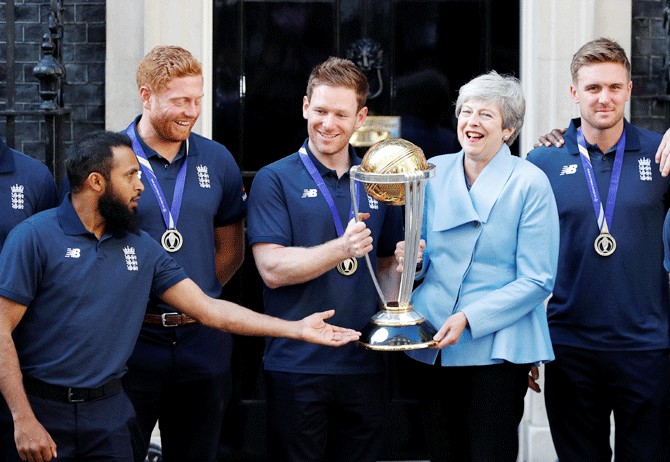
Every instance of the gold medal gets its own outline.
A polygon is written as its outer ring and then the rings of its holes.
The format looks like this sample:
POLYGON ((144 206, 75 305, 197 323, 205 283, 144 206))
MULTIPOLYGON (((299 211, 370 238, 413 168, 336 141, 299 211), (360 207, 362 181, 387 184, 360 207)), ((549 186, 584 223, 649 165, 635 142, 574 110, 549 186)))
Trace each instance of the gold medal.
POLYGON ((174 252, 178 251, 181 247, 183 243, 183 238, 179 231, 173 228, 171 229, 167 229, 162 236, 161 241, 163 248, 168 252, 174 252))
POLYGON ((356 258, 351 257, 341 262, 337 265, 337 269, 340 274, 347 276, 353 275, 357 269, 358 264, 356 258))
POLYGON ((604 257, 611 256, 616 249, 616 242, 612 235, 606 232, 601 232, 595 241, 594 246, 597 253, 604 257))

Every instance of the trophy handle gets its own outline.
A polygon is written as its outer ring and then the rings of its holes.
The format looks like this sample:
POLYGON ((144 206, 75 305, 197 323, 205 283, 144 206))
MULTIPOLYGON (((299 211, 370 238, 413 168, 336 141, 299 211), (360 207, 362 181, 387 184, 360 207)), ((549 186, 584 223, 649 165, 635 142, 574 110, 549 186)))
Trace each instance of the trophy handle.
MULTIPOLYGON (((377 279, 375 272, 373 268, 368 254, 366 253, 364 256, 369 271, 376 289, 379 299, 384 307, 388 304, 387 303, 377 279)), ((355 193, 355 182, 356 180, 352 174, 350 177, 350 191, 352 204, 354 212, 354 218, 356 222, 360 222, 358 208, 355 193)))

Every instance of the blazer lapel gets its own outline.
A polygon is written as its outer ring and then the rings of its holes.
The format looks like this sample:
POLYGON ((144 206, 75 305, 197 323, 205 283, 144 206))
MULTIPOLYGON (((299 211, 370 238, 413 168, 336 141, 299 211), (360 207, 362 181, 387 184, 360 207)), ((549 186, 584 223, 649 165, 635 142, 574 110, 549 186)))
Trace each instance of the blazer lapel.
POLYGON ((470 191, 470 195, 472 198, 473 205, 480 219, 483 223, 487 222, 492 208, 496 202, 509 178, 514 168, 514 160, 507 145, 503 144, 502 148, 498 152, 491 160, 480 174, 470 191))

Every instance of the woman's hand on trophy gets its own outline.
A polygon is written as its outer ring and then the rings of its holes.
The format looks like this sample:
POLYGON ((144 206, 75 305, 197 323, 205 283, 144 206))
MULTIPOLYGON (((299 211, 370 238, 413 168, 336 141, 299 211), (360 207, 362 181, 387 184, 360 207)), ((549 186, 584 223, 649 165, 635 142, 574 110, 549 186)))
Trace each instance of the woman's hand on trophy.
POLYGON ((466 315, 462 312, 458 312, 448 317, 438 332, 434 335, 433 339, 438 343, 430 348, 440 349, 458 343, 461 335, 468 323, 466 315))
MULTIPOLYGON (((394 252, 398 265, 396 269, 397 273, 403 273, 403 269, 405 250, 405 241, 401 241, 397 243, 395 252, 394 252)), ((419 248, 417 260, 417 266, 416 270, 417 272, 421 270, 423 251, 426 246, 425 240, 421 239, 419 242, 419 248)))
POLYGON ((373 249, 371 233, 370 229, 366 227, 364 221, 371 215, 368 213, 359 213, 359 222, 354 219, 350 220, 345 231, 341 238, 342 239, 346 254, 350 257, 361 258, 373 249))

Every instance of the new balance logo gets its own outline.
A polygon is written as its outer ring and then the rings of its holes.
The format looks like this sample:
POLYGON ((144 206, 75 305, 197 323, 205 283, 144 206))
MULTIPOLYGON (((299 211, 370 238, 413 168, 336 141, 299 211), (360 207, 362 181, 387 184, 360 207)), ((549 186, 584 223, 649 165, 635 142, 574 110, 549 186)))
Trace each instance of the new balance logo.
POLYGON ((80 258, 80 249, 78 248, 67 248, 65 256, 65 258, 80 258))
POLYGON ((573 164, 571 165, 567 165, 562 168, 560 175, 573 174, 577 172, 578 165, 577 164, 573 164))
POLYGON ((317 197, 317 189, 304 189, 303 193, 301 198, 312 197, 317 197))

